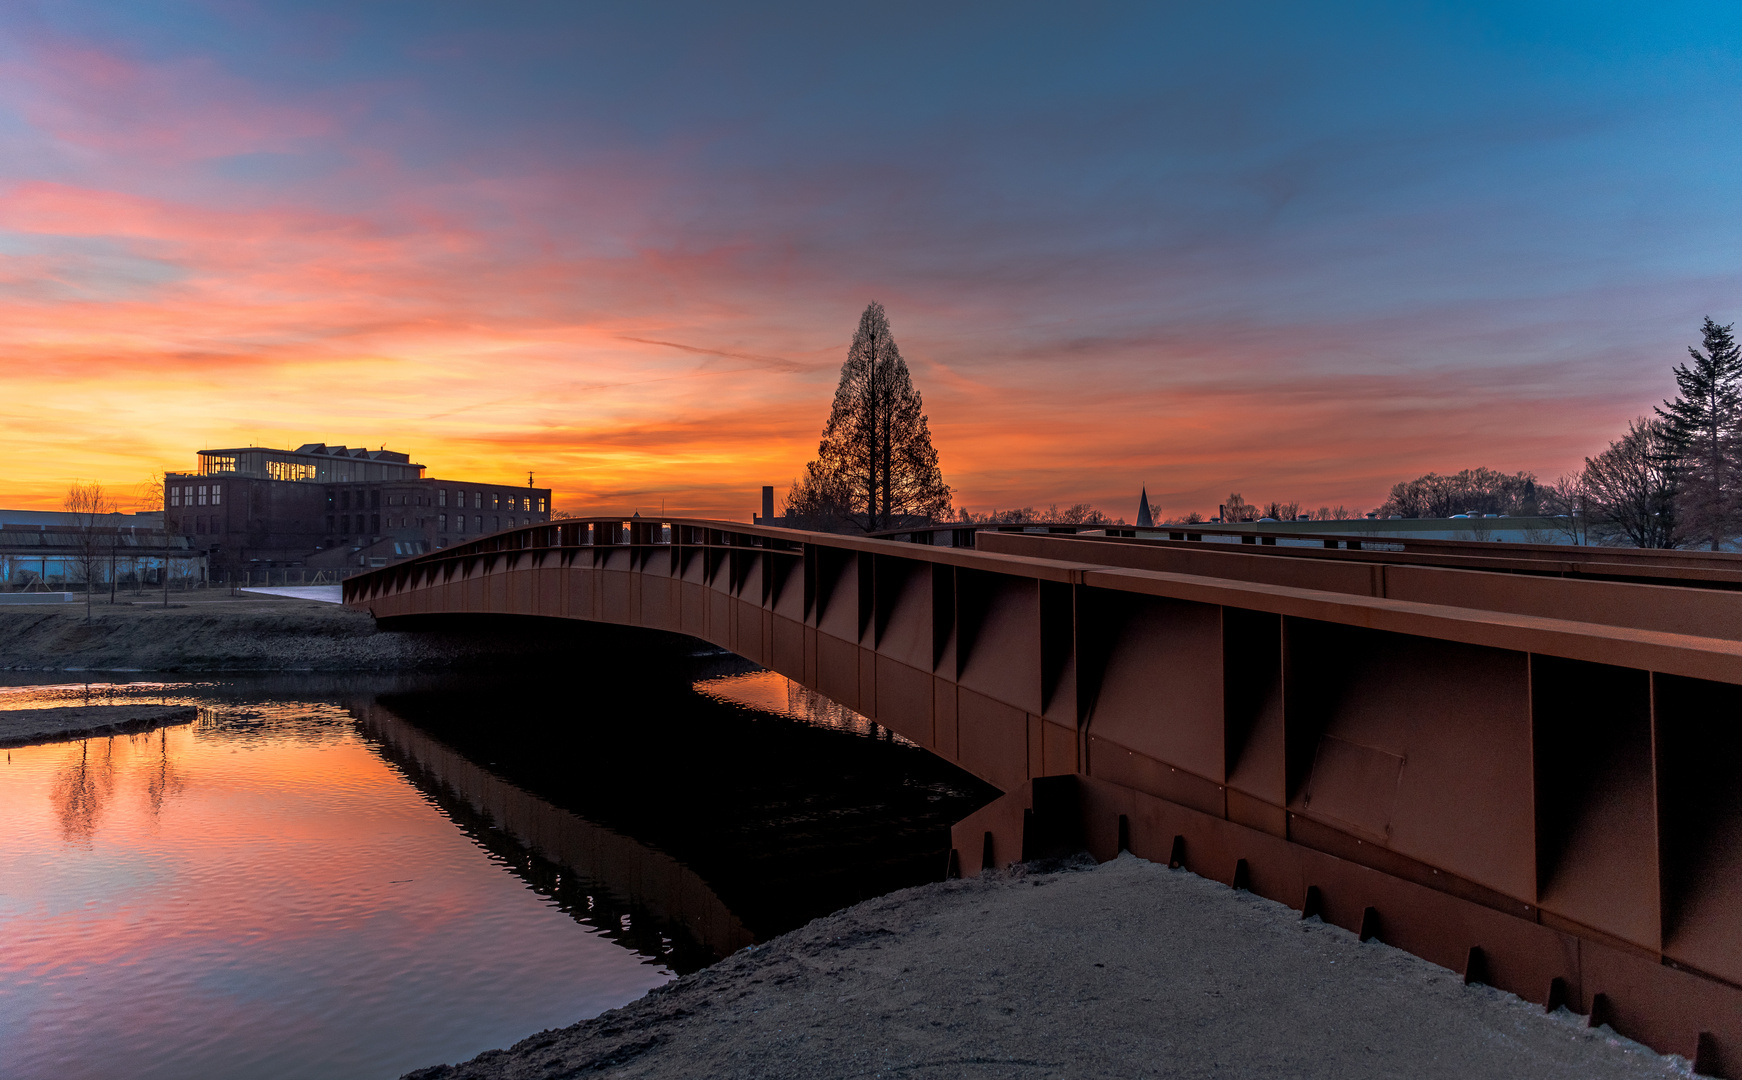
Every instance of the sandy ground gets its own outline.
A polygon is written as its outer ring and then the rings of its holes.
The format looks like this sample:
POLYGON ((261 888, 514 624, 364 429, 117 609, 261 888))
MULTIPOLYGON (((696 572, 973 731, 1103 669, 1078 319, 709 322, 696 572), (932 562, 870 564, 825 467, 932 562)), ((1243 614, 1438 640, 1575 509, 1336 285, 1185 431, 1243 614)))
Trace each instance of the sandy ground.
POLYGON ((1361 943, 1351 934, 1258 897, 1126 855, 1105 865, 941 883, 870 900, 667 985, 628 1006, 457 1065, 409 1073, 416 1080, 512 1080, 584 1076, 749 1078, 788 1077, 1018 1078, 1069 1077, 1511 1078, 1600 1080, 1688 1075, 1685 1066, 1563 1011, 1553 1014, 1377 942, 1361 943))
POLYGON ((0 671, 405 671, 491 669, 503 663, 535 663, 561 656, 581 627, 537 628, 513 621, 495 624, 488 634, 440 629, 380 630, 369 615, 333 604, 300 599, 229 594, 218 590, 172 594, 169 608, 150 595, 115 605, 96 603, 88 623, 84 603, 0 607, 0 671))
POLYGON ((138 705, 94 705, 0 711, 0 747, 12 747, 38 743, 144 731, 164 725, 191 722, 196 718, 197 709, 187 706, 138 705))

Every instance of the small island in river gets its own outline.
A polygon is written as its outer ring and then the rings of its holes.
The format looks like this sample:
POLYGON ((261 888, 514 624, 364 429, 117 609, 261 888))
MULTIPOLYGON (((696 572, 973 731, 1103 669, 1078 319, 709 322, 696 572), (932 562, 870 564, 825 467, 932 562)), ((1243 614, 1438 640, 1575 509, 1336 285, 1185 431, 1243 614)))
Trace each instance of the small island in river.
POLYGON ((85 705, 0 711, 0 747, 14 747, 40 743, 141 732, 166 725, 192 722, 198 713, 195 707, 179 705, 117 704, 113 705, 85 705))

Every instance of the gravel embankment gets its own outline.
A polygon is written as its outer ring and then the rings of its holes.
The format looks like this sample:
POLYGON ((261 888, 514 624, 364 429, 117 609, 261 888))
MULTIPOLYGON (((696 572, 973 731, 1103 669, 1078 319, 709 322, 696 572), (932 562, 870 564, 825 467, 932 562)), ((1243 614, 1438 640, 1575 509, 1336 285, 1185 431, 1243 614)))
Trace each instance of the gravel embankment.
POLYGON ((91 705, 0 711, 0 747, 15 747, 31 744, 146 731, 163 725, 193 722, 198 710, 190 706, 136 705, 91 705))
POLYGON ((0 608, 0 671, 143 671, 166 672, 275 671, 417 671, 492 668, 504 662, 534 662, 561 656, 581 627, 531 627, 510 621, 491 626, 490 631, 430 628, 404 630, 379 628, 367 613, 314 601, 217 593, 175 598, 167 609, 148 599, 129 604, 97 604, 88 623, 83 604, 0 608))
POLYGON ((625 1007, 457 1065, 418 1070, 407 1080, 522 1080, 599 1075, 646 1078, 829 1078, 1228 1077, 1594 1080, 1688 1075, 1684 1064, 1624 1039, 1486 987, 1464 985, 1458 975, 1397 950, 1196 876, 1125 856, 1101 867, 940 883, 862 903, 661 988, 625 1007))

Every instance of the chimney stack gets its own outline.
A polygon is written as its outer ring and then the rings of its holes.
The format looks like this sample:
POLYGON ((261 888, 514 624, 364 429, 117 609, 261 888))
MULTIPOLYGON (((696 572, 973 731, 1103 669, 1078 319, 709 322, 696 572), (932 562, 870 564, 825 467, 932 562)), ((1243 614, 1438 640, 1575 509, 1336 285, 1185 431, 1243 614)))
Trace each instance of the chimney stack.
POLYGON ((762 486, 762 502, 761 525, 772 525, 774 514, 774 486, 762 486))

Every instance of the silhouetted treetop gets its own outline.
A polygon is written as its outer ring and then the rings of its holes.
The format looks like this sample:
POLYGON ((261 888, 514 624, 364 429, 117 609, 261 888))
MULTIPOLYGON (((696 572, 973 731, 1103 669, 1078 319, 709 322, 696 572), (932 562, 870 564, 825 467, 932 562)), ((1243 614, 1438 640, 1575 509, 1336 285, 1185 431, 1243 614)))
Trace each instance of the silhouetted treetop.
POLYGON ((894 339, 883 305, 873 301, 864 310, 842 369, 830 416, 823 432, 817 459, 807 464, 805 477, 794 483, 787 500, 787 514, 794 523, 826 528, 849 523, 868 532, 949 517, 952 495, 942 477, 921 398, 894 339))

